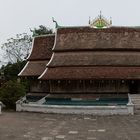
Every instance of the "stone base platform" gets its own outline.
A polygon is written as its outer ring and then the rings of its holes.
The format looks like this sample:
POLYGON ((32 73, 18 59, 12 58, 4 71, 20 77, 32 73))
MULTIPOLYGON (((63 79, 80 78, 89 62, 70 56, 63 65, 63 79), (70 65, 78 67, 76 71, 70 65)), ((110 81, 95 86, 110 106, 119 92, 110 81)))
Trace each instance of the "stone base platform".
POLYGON ((76 106, 60 105, 46 105, 36 104, 24 103, 20 101, 17 101, 16 106, 16 111, 21 112, 21 111, 34 112, 52 113, 69 114, 84 114, 101 115, 126 115, 130 114, 133 115, 134 113, 134 107, 132 103, 128 103, 127 105, 104 106, 76 106))

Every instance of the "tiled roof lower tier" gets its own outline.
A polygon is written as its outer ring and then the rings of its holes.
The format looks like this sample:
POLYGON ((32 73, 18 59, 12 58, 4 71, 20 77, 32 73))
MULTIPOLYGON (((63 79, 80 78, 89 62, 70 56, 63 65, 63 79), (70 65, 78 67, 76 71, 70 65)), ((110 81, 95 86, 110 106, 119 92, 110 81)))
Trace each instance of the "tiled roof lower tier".
POLYGON ((44 73, 40 78, 40 79, 49 80, 80 80, 97 79, 140 79, 140 67, 58 67, 54 68, 47 68, 44 73))
POLYGON ((49 64, 48 67, 71 66, 104 66, 102 65, 109 66, 140 66, 140 51, 105 51, 75 51, 71 52, 59 52, 54 53, 54 55, 52 60, 49 64))
POLYGON ((23 69, 19 74, 19 76, 40 76, 45 69, 46 67, 47 62, 48 64, 48 60, 44 60, 46 61, 28 61, 24 68, 23 69))

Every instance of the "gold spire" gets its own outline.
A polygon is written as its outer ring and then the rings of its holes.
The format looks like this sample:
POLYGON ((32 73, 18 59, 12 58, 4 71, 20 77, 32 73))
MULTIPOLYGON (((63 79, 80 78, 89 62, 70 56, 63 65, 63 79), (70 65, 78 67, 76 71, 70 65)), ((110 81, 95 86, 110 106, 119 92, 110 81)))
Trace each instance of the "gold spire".
POLYGON ((95 18, 95 19, 91 21, 89 18, 89 22, 90 20, 89 24, 91 28, 107 28, 111 26, 112 25, 112 21, 111 17, 110 20, 107 20, 107 19, 103 17, 101 10, 100 13, 98 16, 98 17, 95 18))

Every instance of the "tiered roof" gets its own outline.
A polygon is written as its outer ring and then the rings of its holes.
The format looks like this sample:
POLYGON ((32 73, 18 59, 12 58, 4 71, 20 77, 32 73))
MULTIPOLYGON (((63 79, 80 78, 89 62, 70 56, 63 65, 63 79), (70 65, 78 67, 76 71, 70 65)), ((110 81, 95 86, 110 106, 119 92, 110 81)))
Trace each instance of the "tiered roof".
POLYGON ((41 79, 44 79, 49 80, 47 79, 56 80, 84 80, 105 79, 136 79, 140 79, 140 67, 107 67, 61 67, 62 68, 58 67, 54 68, 47 68, 47 69, 43 75, 41 79))
POLYGON ((29 61, 27 63, 21 72, 20 71, 19 76, 40 76, 45 69, 47 64, 49 61, 52 55, 52 48, 54 44, 54 40, 55 36, 53 35, 47 35, 43 36, 39 36, 34 38, 33 42, 33 46, 32 51, 30 55, 27 60, 29 61))
POLYGON ((51 61, 48 63, 47 68, 41 76, 41 79, 59 80, 64 79, 68 80, 85 79, 140 79, 140 28, 118 27, 113 27, 102 29, 98 29, 87 27, 64 27, 62 28, 58 28, 56 35, 56 40, 55 44, 53 48, 53 55, 51 61))
POLYGON ((92 28, 88 27, 75 27, 71 28, 66 27, 68 28, 58 28, 57 33, 56 44, 54 47, 54 52, 59 51, 75 51, 98 50, 140 50, 140 28, 135 28, 117 27, 113 27, 101 29, 92 28))
POLYGON ((33 60, 31 61, 42 60, 50 60, 50 59, 52 55, 52 48, 54 44, 54 37, 56 36, 52 35, 44 35, 42 36, 38 36, 34 38, 32 51, 28 59, 29 61, 33 60))

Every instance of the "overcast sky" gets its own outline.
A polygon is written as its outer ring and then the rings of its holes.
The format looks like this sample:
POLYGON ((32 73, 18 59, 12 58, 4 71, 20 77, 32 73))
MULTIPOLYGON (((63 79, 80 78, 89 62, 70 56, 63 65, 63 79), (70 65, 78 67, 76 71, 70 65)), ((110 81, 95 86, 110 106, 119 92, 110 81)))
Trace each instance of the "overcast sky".
POLYGON ((108 18, 112 17, 113 23, 113 25, 134 26, 140 26, 140 0, 0 0, 0 45, 5 42, 7 38, 13 37, 18 33, 22 33, 26 32, 29 33, 29 28, 32 28, 37 27, 40 25, 45 25, 51 28, 54 28, 54 25, 52 21, 52 17, 53 17, 57 20, 60 25, 67 26, 77 26, 88 25, 88 22, 89 16, 94 19, 99 13, 101 9, 103 15, 107 18, 108 18))

